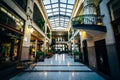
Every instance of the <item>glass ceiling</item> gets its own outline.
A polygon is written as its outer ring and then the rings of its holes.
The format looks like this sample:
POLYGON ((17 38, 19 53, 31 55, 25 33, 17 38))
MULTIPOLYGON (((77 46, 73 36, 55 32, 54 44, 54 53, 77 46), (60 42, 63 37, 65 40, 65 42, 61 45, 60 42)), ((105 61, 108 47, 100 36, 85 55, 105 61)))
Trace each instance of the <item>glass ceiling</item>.
POLYGON ((75 1, 76 0, 43 0, 44 5, 46 9, 48 15, 48 19, 50 20, 51 25, 53 29, 66 29, 71 16, 75 1))

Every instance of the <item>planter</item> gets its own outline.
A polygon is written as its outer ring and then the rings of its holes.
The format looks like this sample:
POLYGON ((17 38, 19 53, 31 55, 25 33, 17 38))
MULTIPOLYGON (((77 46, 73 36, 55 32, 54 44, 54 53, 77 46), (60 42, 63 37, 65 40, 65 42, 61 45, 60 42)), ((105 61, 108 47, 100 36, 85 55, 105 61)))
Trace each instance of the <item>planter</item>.
POLYGON ((80 60, 80 56, 78 55, 74 55, 74 60, 75 62, 79 62, 80 60))
POLYGON ((36 54, 36 61, 44 61, 44 52, 40 51, 39 50, 36 54))
POLYGON ((44 61, 44 55, 40 55, 38 61, 44 61))
POLYGON ((75 62, 79 62, 82 61, 82 53, 80 52, 74 52, 74 60, 75 62))
POLYGON ((51 50, 50 49, 46 55, 47 58, 49 58, 53 56, 54 54, 55 53, 51 50))

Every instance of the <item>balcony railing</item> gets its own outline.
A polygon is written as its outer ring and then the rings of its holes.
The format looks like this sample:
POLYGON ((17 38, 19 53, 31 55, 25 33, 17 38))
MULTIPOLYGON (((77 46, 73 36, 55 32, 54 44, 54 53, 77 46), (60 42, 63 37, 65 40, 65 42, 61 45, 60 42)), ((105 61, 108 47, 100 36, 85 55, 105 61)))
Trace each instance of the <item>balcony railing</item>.
POLYGON ((102 25, 102 20, 103 16, 98 15, 100 16, 92 14, 90 15, 83 15, 75 17, 72 19, 72 25, 81 24, 87 24, 98 25, 102 25))
POLYGON ((102 20, 103 16, 101 15, 87 14, 89 15, 83 15, 72 18, 72 24, 73 28, 80 29, 86 29, 97 30, 106 32, 106 28, 107 27, 103 26, 102 20))

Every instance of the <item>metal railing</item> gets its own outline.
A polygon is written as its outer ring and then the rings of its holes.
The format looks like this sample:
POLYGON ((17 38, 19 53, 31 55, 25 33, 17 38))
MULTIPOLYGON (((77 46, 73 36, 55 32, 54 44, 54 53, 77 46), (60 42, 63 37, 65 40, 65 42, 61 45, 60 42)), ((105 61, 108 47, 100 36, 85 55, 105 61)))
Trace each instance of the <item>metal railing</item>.
POLYGON ((86 15, 82 15, 72 18, 72 23, 73 27, 75 25, 81 24, 92 25, 103 25, 102 20, 103 16, 101 15, 87 14, 86 15))

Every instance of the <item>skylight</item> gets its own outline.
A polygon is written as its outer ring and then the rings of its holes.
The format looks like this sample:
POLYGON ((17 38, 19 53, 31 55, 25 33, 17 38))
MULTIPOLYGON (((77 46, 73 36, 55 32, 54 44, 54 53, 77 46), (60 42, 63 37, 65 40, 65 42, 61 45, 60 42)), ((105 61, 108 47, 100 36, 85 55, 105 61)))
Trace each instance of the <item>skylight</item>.
POLYGON ((46 9, 48 16, 49 19, 52 27, 54 29, 63 29, 67 28, 67 25, 70 19, 70 15, 71 16, 75 1, 76 0, 43 0, 43 3, 46 9))

